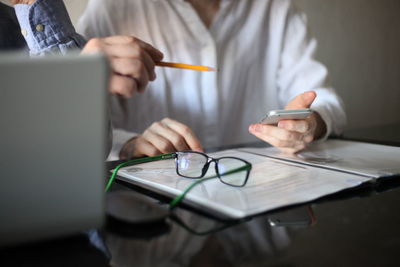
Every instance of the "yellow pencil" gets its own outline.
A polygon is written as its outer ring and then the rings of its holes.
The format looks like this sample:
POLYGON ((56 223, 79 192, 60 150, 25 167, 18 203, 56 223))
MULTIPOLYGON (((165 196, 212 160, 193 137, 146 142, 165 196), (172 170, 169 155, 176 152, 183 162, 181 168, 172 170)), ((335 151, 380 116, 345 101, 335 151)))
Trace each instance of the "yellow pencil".
POLYGON ((155 64, 158 66, 175 68, 186 69, 194 70, 199 71, 215 71, 216 69, 211 67, 196 65, 184 64, 180 63, 164 62, 156 62, 155 64))

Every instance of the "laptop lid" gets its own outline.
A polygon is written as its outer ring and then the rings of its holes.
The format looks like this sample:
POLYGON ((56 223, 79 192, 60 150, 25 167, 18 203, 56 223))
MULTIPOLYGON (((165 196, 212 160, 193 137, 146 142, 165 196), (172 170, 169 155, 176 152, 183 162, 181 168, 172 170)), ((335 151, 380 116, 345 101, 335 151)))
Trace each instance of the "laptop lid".
POLYGON ((0 55, 0 145, 1 149, 0 162, 1 177, 0 196, 0 245, 16 243, 64 235, 101 226, 104 218, 104 190, 105 172, 104 168, 106 125, 106 101, 107 67, 106 60, 100 56, 65 56, 37 58, 31 59, 22 56, 10 55, 0 55))

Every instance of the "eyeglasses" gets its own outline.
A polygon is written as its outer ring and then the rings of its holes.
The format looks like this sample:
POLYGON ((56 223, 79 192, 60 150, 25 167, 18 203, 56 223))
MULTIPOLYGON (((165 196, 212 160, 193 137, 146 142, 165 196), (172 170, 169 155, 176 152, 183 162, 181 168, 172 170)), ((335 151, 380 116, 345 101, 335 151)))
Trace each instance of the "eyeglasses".
POLYGON ((213 158, 204 153, 189 151, 185 152, 179 152, 164 154, 157 156, 131 160, 118 165, 114 170, 107 184, 105 191, 107 192, 110 188, 120 168, 137 164, 160 160, 175 159, 176 171, 179 176, 194 179, 199 179, 188 187, 182 194, 178 196, 170 203, 170 207, 175 207, 185 196, 190 190, 198 184, 207 180, 215 178, 219 178, 222 183, 236 187, 243 187, 247 182, 252 165, 248 162, 242 159, 234 157, 227 157, 213 158), (215 162, 215 175, 208 177, 205 176, 212 162, 215 162))

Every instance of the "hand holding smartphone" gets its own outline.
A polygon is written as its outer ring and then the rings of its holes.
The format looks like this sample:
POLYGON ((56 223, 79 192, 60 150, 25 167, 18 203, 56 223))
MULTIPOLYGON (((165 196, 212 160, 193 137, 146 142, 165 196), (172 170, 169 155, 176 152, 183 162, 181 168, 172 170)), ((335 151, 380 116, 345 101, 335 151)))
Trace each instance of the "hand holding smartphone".
POLYGON ((276 124, 281 120, 298 120, 305 119, 310 116, 313 112, 313 110, 309 108, 304 108, 306 109, 300 109, 280 110, 275 110, 269 111, 267 115, 259 122, 262 124, 276 124))

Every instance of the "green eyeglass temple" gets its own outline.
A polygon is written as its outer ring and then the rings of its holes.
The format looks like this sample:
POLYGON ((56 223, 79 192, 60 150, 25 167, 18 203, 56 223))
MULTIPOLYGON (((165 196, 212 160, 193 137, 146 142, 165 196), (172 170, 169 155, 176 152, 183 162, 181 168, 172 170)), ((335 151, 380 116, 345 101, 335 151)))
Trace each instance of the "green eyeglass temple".
POLYGON ((111 176, 110 177, 105 189, 105 192, 108 192, 112 185, 114 181, 119 170, 124 167, 133 165, 138 164, 150 162, 160 160, 173 159, 177 156, 176 155, 175 153, 170 153, 166 154, 162 154, 157 156, 141 158, 127 161, 120 164, 115 168, 111 176))
MULTIPOLYGON (((127 161, 118 165, 114 170, 110 177, 105 189, 105 192, 108 192, 112 185, 116 177, 119 170, 124 167, 133 165, 138 164, 161 160, 174 159, 177 157, 177 153, 169 153, 156 156, 137 159, 127 161)), ((196 181, 186 188, 184 192, 173 199, 170 203, 170 208, 173 208, 179 204, 191 189, 192 189, 197 185, 207 180, 213 179, 218 177, 218 175, 214 175, 214 176, 202 178, 196 181)), ((250 171, 253 166, 249 163, 242 161, 246 164, 244 166, 228 171, 223 174, 223 176, 243 171, 250 171)), ((244 185, 244 186, 247 180, 246 178, 244 185)))

